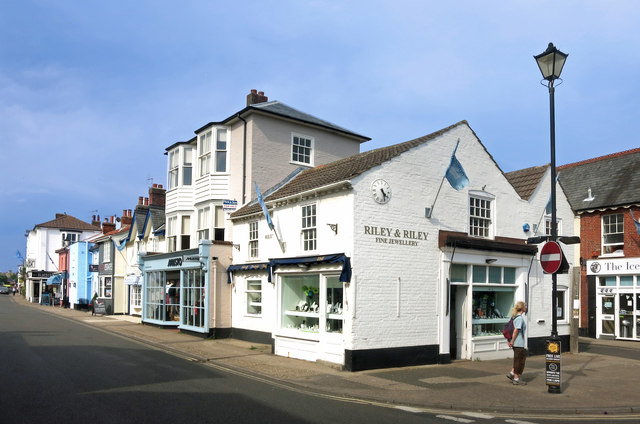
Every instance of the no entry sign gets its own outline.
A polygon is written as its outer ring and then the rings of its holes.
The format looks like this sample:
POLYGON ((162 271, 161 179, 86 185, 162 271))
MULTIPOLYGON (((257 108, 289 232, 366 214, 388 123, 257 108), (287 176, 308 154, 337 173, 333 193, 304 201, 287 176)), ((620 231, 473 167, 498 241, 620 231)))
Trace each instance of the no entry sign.
POLYGON ((563 255, 561 248, 559 244, 553 241, 549 241, 542 247, 540 261, 544 272, 551 274, 558 272, 562 264, 563 255))

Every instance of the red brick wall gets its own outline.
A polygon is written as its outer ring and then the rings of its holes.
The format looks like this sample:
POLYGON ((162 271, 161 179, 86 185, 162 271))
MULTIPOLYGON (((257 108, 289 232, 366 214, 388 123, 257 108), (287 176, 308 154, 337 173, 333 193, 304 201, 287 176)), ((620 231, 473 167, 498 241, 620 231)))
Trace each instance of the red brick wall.
MULTIPOLYGON (((584 262, 587 260, 597 259, 601 254, 601 219, 602 215, 617 213, 622 213, 624 217, 624 257, 640 257, 640 236, 637 231, 628 208, 620 208, 615 210, 597 211, 580 215, 580 230, 581 244, 580 248, 581 268, 581 294, 580 298, 581 302, 581 308, 580 327, 585 329, 588 325, 588 290, 586 269, 584 262)), ((640 206, 631 208, 636 219, 640 220, 640 206)))

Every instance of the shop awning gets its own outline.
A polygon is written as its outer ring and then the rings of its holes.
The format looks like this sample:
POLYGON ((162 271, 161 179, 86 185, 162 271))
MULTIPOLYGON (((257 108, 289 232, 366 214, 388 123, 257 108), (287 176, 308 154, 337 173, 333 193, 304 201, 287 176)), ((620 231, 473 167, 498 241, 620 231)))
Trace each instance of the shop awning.
POLYGON ((138 275, 133 274, 125 277, 124 283, 127 285, 138 285, 142 284, 142 279, 140 275, 138 275))
POLYGON ((54 274, 54 275, 48 278, 46 284, 47 285, 60 285, 61 283, 62 278, 61 274, 54 274))
POLYGON ((337 263, 342 263, 342 270, 340 276, 339 281, 344 282, 350 282, 352 270, 351 272, 350 258, 343 254, 334 254, 330 255, 313 256, 279 259, 274 259, 269 262, 268 271, 268 281, 271 282, 271 276, 275 269, 281 266, 292 265, 305 265, 310 266, 318 264, 337 263))
POLYGON ((265 271, 268 269, 269 263, 257 263, 237 265, 232 265, 227 268, 228 284, 231 284, 232 280, 232 276, 233 272, 244 271, 265 271))
POLYGON ((266 263, 260 263, 236 265, 232 265, 227 268, 228 282, 230 285, 232 278, 232 273, 240 271, 266 271, 268 276, 268 281, 272 282, 272 274, 278 267, 290 265, 297 265, 310 266, 319 264, 338 263, 342 263, 342 268, 339 281, 344 282, 350 282, 352 271, 349 257, 343 254, 332 254, 330 255, 313 256, 277 259, 273 259, 266 263))

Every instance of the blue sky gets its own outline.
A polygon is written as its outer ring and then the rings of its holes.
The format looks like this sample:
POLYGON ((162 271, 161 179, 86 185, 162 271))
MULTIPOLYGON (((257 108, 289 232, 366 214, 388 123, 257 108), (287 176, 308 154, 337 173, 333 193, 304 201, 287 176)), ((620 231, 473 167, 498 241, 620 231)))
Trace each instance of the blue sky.
POLYGON ((542 53, 550 41, 569 55, 556 96, 557 165, 639 147, 636 125, 640 120, 640 4, 636 1, 436 1, 191 1, 0 0, 0 258, 0 271, 17 269, 16 250, 25 251, 25 231, 64 212, 89 222, 93 213, 106 217, 134 207, 139 196, 146 195, 151 182, 166 184, 166 146, 193 137, 194 130, 209 122, 220 120, 245 107, 245 95, 254 87, 269 97, 372 138, 362 149, 367 150, 424 136, 465 118, 505 172, 549 163, 549 98, 532 55, 542 53))

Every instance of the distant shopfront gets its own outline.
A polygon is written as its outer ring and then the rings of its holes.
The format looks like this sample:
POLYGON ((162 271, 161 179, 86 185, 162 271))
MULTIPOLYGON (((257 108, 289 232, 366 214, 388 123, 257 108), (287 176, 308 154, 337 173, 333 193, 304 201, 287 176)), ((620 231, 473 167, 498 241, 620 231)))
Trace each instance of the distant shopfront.
POLYGON ((205 334, 212 334, 216 337, 228 337, 230 330, 230 289, 226 283, 226 263, 231 256, 229 243, 219 242, 201 241, 198 248, 165 254, 141 256, 139 261, 142 272, 142 322, 165 327, 173 327, 187 331, 205 334))
POLYGON ((630 340, 640 340, 640 258, 617 258, 613 259, 606 259, 590 260, 586 262, 587 275, 595 278, 596 299, 595 303, 596 333, 596 338, 612 338, 630 340))
POLYGON ((43 292, 46 292, 46 288, 47 280, 55 274, 55 272, 33 270, 35 271, 29 271, 27 275, 26 294, 27 299, 31 302, 35 303, 39 303, 43 292))

